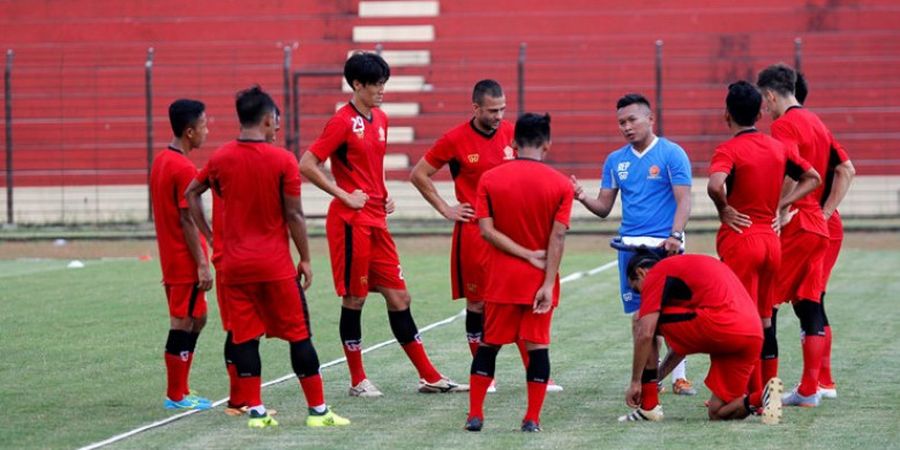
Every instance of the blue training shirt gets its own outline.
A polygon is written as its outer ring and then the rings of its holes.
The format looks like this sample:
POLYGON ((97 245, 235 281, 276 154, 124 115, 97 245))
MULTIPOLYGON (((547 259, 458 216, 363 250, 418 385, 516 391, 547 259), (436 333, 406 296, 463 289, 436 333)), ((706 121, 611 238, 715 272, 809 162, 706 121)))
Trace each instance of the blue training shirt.
POLYGON ((678 144, 658 136, 642 154, 637 154, 629 144, 611 153, 604 163, 601 185, 601 189, 618 189, 621 194, 623 217, 619 232, 623 236, 638 236, 667 237, 671 232, 677 205, 673 191, 673 185, 691 186, 692 181, 690 163, 685 152, 678 144))

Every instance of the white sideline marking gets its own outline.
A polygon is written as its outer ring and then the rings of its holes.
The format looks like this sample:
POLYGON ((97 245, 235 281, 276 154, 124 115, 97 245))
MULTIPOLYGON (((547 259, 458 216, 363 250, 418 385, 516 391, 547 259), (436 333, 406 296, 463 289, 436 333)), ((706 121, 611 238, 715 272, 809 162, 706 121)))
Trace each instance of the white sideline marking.
MULTIPOLYGON (((200 410, 189 410, 164 419, 148 424, 109 438, 80 448, 79 450, 93 450, 125 439, 145 431, 165 425, 202 411, 200 410)), ((597 274, 617 265, 617 261, 613 261, 587 271, 575 272, 566 276, 560 280, 561 284, 597 274)), ((446 319, 428 325, 419 330, 422 333, 441 326, 446 325, 465 315, 466 310, 464 309, 458 313, 446 319)), ((290 373, 279 378, 263 383, 261 387, 268 387, 295 378, 296 374, 290 373)), ((391 339, 366 348, 361 352, 364 354, 387 346, 396 343, 396 339, 391 339)), ((342 357, 320 365, 320 370, 346 362, 346 358, 342 357)), ((224 398, 212 403, 212 408, 225 404, 229 398, 224 398)))

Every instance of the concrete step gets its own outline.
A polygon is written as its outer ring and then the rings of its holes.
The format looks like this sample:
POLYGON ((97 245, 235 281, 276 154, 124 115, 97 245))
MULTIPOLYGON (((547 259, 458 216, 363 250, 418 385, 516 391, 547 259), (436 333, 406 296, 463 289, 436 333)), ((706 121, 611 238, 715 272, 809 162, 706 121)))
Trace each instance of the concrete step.
POLYGON ((435 30, 433 25, 386 25, 384 26, 354 26, 352 30, 352 41, 357 43, 362 42, 371 42, 375 43, 388 42, 430 42, 435 40, 435 30))
POLYGON ((437 17, 439 14, 439 1, 359 1, 358 13, 360 18, 428 17, 437 17))

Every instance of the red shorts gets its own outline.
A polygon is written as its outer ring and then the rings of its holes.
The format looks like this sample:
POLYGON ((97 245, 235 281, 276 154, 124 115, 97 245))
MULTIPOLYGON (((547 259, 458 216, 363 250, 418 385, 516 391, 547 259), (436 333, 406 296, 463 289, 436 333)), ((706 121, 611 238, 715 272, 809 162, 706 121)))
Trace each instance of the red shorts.
MULTIPOLYGON (((692 320, 662 324, 660 330, 671 349, 682 355, 699 354, 709 354, 711 363, 705 383, 713 394, 727 403, 746 393, 747 385, 753 369, 759 360, 763 342, 762 326, 757 320, 753 327, 758 335, 736 334, 728 327, 723 327, 711 319, 698 317, 692 320)), ((748 317, 747 320, 755 320, 748 317)))
POLYGON ((801 299, 814 301, 818 303, 823 289, 823 267, 829 239, 824 236, 803 230, 796 223, 792 222, 782 230, 781 240, 782 244, 782 262, 777 283, 776 303, 786 302, 801 299))
POLYGON ((767 231, 757 231, 745 230, 742 235, 731 231, 720 231, 717 240, 717 251, 722 261, 732 269, 757 305, 758 312, 761 318, 770 318, 772 314, 772 309, 775 303, 777 274, 781 263, 781 244, 777 235, 771 229, 769 225, 765 225, 767 231))
POLYGON ((534 314, 532 305, 486 302, 484 312, 484 329, 483 342, 492 345, 501 345, 513 343, 522 340, 528 341, 536 344, 549 345, 552 315, 555 308, 544 314, 534 314))
POLYGON ((736 336, 731 338, 733 344, 730 349, 725 349, 720 353, 710 353, 710 369, 704 382, 714 395, 726 403, 730 402, 746 394, 748 384, 751 374, 759 360, 762 348, 763 341, 762 337, 748 336, 736 336))
POLYGON ((827 290, 827 284, 830 278, 831 273, 837 261, 842 245, 842 238, 838 239, 829 239, 828 244, 823 261, 823 277, 822 286, 823 290, 827 290))
POLYGON ((452 299, 459 299, 464 297, 470 301, 480 301, 484 299, 485 276, 488 256, 489 244, 481 236, 478 224, 457 222, 454 228, 450 261, 451 273, 452 299))
POLYGON ((330 254, 334 284, 337 295, 341 297, 348 296, 363 298, 378 287, 392 289, 407 289, 402 274, 402 270, 395 244, 388 230, 369 226, 354 226, 329 213, 326 223, 326 231, 330 254))
POLYGON ((223 329, 227 332, 231 330, 229 313, 227 307, 228 303, 225 299, 225 286, 222 281, 222 276, 217 273, 215 276, 215 282, 216 296, 223 329))
POLYGON ((233 342, 239 344, 259 337, 264 334, 268 337, 277 337, 293 343, 310 337, 306 299, 297 279, 292 278, 283 280, 233 285, 224 285, 225 296, 229 313, 233 342))
POLYGON ((178 318, 200 318, 206 316, 207 312, 207 303, 204 291, 200 290, 194 282, 187 284, 163 284, 167 298, 170 316, 178 318))

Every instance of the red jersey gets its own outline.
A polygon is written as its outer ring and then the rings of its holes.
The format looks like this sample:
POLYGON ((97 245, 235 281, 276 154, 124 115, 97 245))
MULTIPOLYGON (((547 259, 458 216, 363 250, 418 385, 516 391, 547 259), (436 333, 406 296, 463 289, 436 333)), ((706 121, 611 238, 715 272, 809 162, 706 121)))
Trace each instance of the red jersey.
POLYGON ((694 353, 687 350, 697 342, 725 339, 729 336, 762 336, 762 328, 755 302, 750 296, 738 278, 728 266, 716 259, 707 255, 689 254, 665 258, 649 270, 643 282, 639 318, 651 313, 660 312, 658 330, 677 353, 683 354, 694 353), (703 326, 677 327, 681 333, 665 333, 668 325, 685 321, 690 321, 703 326), (686 331, 700 334, 693 336, 684 335, 686 331))
MULTIPOLYGON (((554 222, 558 222, 568 227, 574 194, 570 180, 554 169, 539 161, 521 158, 501 165, 484 173, 478 186, 476 209, 477 218, 493 218, 495 228, 520 245, 530 250, 546 250, 554 222)), ((533 266, 527 261, 507 253, 493 246, 489 246, 489 251, 484 300, 501 303, 532 304, 536 293, 544 281, 544 271, 533 266)), ((553 304, 557 306, 559 299, 559 278, 557 274, 554 290, 553 304)))
POLYGON ((297 275, 289 249, 289 235, 283 212, 283 196, 299 196, 301 184, 297 160, 290 152, 262 141, 247 141, 237 140, 224 145, 215 151, 197 178, 199 182, 207 182, 221 199, 222 213, 220 224, 221 231, 222 259, 221 268, 227 284, 239 284, 274 281, 292 278, 297 275))
MULTIPOLYGON (((180 220, 182 209, 186 210, 188 206, 184 193, 188 185, 197 173, 196 167, 181 151, 170 148, 157 154, 152 163, 150 181, 151 198, 164 284, 173 284, 198 283, 197 265, 186 242, 180 220)), ((201 246, 206 254, 206 240, 200 235, 201 246)))
POLYGON ((499 127, 492 134, 486 134, 476 128, 472 119, 445 133, 424 156, 425 160, 438 170, 448 163, 454 182, 457 202, 475 205, 478 182, 483 173, 505 161, 514 159, 516 154, 511 145, 514 134, 514 125, 502 120, 499 127))
MULTIPOLYGON (((795 146, 801 157, 807 160, 820 175, 826 174, 833 140, 830 132, 815 114, 799 106, 789 107, 783 115, 771 124, 772 136, 789 146, 795 146)), ((798 215, 792 220, 799 220, 800 229, 828 237, 828 229, 819 203, 824 191, 824 183, 799 200, 793 203, 793 207, 798 210, 798 215)))
MULTIPOLYGON (((755 130, 746 130, 716 148, 710 164, 709 174, 720 172, 728 174, 726 180, 728 204, 740 212, 749 215, 753 225, 746 232, 762 231, 774 233, 771 226, 776 214, 785 175, 798 180, 802 174, 811 168, 810 164, 800 157, 795 147, 785 145, 773 138, 755 130)), ((723 224, 720 228, 720 232, 734 232, 729 226, 723 224)))
POLYGON ((334 211, 345 221, 354 225, 362 225, 386 228, 386 214, 385 209, 387 190, 385 185, 383 164, 386 151, 387 132, 388 126, 387 117, 380 108, 371 109, 371 118, 367 118, 359 112, 351 102, 336 112, 334 116, 328 121, 322 134, 308 149, 321 161, 331 158, 331 170, 337 186, 349 193, 359 189, 368 195, 369 199, 361 210, 354 210, 337 199, 333 200, 330 208, 334 211))
POLYGON ((216 192, 215 190, 212 190, 212 215, 213 249, 212 260, 213 264, 218 265, 220 264, 223 250, 223 233, 224 225, 223 221, 224 213, 224 205, 221 198, 216 192))
MULTIPOLYGON (((823 207, 825 202, 830 194, 835 173, 835 168, 839 165, 849 160, 849 156, 845 149, 837 140, 833 140, 833 145, 830 153, 828 169, 823 178, 824 190, 820 203, 823 207)), ((838 210, 836 209, 828 221, 829 238, 833 240, 839 240, 843 238, 843 230, 842 221, 838 210)))

